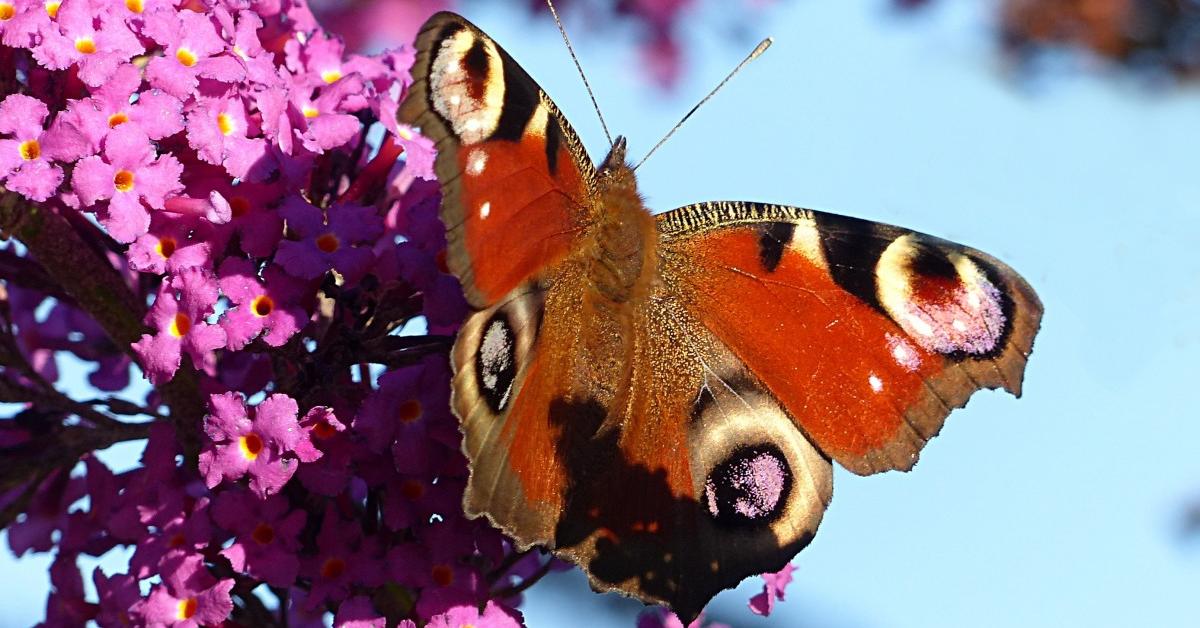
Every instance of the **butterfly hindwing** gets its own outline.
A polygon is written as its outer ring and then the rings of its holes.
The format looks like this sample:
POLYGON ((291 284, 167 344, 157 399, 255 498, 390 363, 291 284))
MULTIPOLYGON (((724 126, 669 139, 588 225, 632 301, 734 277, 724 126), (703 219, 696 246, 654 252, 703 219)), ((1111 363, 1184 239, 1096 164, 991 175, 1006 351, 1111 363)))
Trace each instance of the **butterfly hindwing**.
POLYGON ((496 303, 540 270, 561 260, 571 251, 590 216, 595 172, 575 132, 544 92, 497 43, 461 16, 443 12, 427 20, 416 40, 417 55, 412 69, 414 81, 400 109, 399 120, 418 127, 437 147, 436 171, 443 188, 442 218, 447 228, 447 264, 462 282, 468 301, 478 309, 496 303))
POLYGON ((779 569, 812 539, 832 494, 832 468, 751 372, 660 283, 622 331, 623 343, 612 346, 611 322, 602 315, 584 315, 587 289, 582 262, 569 261, 548 271, 543 282, 467 319, 455 348, 455 409, 464 422, 465 450, 474 463, 465 501, 468 514, 484 514, 523 546, 539 544, 582 566, 596 590, 616 591, 669 606, 684 617, 694 617, 714 594, 754 574, 779 569), (591 377, 608 356, 621 356, 619 386, 609 391, 591 384, 605 377, 591 377))
POLYGON ((962 406, 976 389, 1001 387, 1019 395, 1024 368, 1041 317, 1042 307, 1029 285, 1006 265, 981 252, 926 235, 876 223, 792 207, 722 201, 688 206, 658 216, 666 278, 693 313, 750 368, 820 450, 857 474, 911 468, 925 442, 937 434, 950 410, 962 406))

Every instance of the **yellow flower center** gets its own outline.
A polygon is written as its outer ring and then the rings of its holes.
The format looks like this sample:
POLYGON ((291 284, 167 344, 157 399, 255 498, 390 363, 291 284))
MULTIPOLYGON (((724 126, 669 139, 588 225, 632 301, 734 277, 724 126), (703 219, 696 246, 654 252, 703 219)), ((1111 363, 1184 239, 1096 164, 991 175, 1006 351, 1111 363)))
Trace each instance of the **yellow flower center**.
POLYGON ((264 444, 260 436, 252 432, 239 438, 238 444, 241 452, 244 458, 251 461, 255 460, 261 452, 264 444))
POLYGON ((324 82, 328 84, 334 83, 342 77, 342 75, 339 69, 329 69, 321 72, 321 77, 324 82))
POLYGON ((340 242, 336 235, 332 233, 326 233, 316 238, 315 242, 319 250, 325 253, 332 253, 338 250, 340 242))
POLYGON ((408 140, 413 140, 413 135, 409 129, 402 127, 398 127, 397 131, 397 135, 403 139, 408 140))
POLYGON ((52 19, 56 18, 59 9, 61 4, 61 0, 50 0, 44 3, 44 7, 47 13, 50 17, 52 19))
POLYGON ((189 597, 178 602, 176 616, 178 620, 187 620, 192 618, 198 610, 198 603, 195 598, 189 597))
POLYGON ((177 313, 171 323, 168 332, 173 336, 177 338, 181 338, 189 332, 192 324, 190 317, 182 313, 177 313))
POLYGON ((81 37, 76 39, 74 45, 76 50, 81 53, 87 55, 95 53, 97 49, 93 38, 89 37, 81 37))
POLYGON ((11 19, 15 16, 15 8, 12 4, 5 2, 0 2, 0 21, 7 21, 11 19))
POLYGON ((187 48, 182 47, 177 50, 175 55, 177 60, 185 67, 191 67, 195 65, 197 61, 197 58, 195 54, 187 48))
POLYGON ((217 115, 217 124, 221 133, 226 136, 230 135, 236 128, 236 122, 233 117, 227 113, 223 112, 217 115))
POLYGON ((404 423, 410 423, 418 419, 422 416, 422 407, 420 402, 414 399, 410 399, 401 404, 397 410, 397 415, 400 421, 404 423))
POLYGON ((133 172, 126 170, 119 170, 114 176, 114 185, 117 191, 127 192, 133 189, 135 177, 133 172))
POLYGON ((273 310, 274 305, 272 299, 266 295, 259 295, 251 302, 251 309, 254 314, 259 317, 267 317, 273 310))
POLYGON ((169 258, 175 251, 177 247, 177 243, 175 239, 171 237, 165 237, 160 239, 156 247, 158 253, 164 258, 169 258))
POLYGON ((119 126, 119 125, 129 121, 128 115, 123 112, 118 112, 109 116, 107 123, 110 129, 119 126))
POLYGON ((251 207, 250 202, 247 198, 240 196, 235 196, 228 200, 231 208, 231 214, 233 218, 241 217, 249 212, 251 207))
POLYGON ((263 522, 258 524, 250 536, 261 545, 266 545, 271 543, 275 538, 275 533, 272 526, 267 523, 263 522))
POLYGON ((305 105, 302 109, 303 115, 307 118, 311 119, 316 117, 320 114, 319 110, 312 105, 305 105))
POLYGON ((21 143, 18 148, 20 154, 23 160, 30 161, 40 158, 40 145, 38 141, 34 139, 30 139, 21 143))
POLYGON ((125 5, 130 12, 141 14, 144 10, 144 0, 125 0, 125 5))
POLYGON ((336 557, 331 557, 324 562, 321 568, 321 576, 326 579, 335 579, 342 575, 346 570, 346 564, 343 559, 336 557))
POLYGON ((232 49, 235 54, 239 57, 243 59, 248 59, 247 55, 241 47, 235 44, 232 49))

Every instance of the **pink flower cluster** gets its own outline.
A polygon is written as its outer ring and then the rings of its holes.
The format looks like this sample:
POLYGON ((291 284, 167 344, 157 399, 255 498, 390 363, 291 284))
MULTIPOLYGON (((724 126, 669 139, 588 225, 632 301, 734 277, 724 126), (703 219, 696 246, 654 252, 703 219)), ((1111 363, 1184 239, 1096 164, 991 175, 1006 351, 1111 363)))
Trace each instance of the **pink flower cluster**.
MULTIPOLYGON (((352 54, 319 27, 304 0, 0 0, 0 213, 17 241, 0 247, 0 399, 20 409, 0 422, 0 520, 13 553, 54 552, 45 626, 159 626, 244 625, 338 626, 517 626, 522 591, 561 564, 538 552, 517 552, 499 532, 460 511, 467 470, 449 403, 448 340, 467 311, 458 282, 446 272, 431 142, 394 120, 408 83, 413 50, 403 47, 368 56, 352 54), (96 398, 82 401, 62 393, 56 357, 86 363, 96 398), (86 593, 79 558, 104 556, 116 548, 133 548, 126 571, 90 573, 96 594, 86 593), (117 473, 93 453, 121 440, 146 443, 139 466, 117 473), (72 244, 40 240, 48 225, 65 225, 72 244), (128 397, 143 376, 153 386, 141 400, 128 397), (64 269, 65 260, 86 259, 90 266, 64 269), (428 336, 405 334, 423 320, 428 336)), ((764 613, 783 588, 772 580, 755 609, 764 613)), ((674 617, 650 612, 643 625, 673 625, 674 617)))

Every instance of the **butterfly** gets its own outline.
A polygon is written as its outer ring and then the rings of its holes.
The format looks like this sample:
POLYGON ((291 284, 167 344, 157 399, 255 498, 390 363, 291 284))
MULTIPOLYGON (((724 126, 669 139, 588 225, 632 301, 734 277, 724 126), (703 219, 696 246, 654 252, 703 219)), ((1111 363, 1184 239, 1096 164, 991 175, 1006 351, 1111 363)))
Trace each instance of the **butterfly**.
POLYGON ((980 388, 1003 388, 1018 396, 1043 309, 1033 289, 1008 266, 980 251, 910 230, 802 208, 740 201, 704 202, 653 215, 644 207, 622 137, 595 168, 576 134, 546 93, 496 42, 460 15, 442 12, 427 20, 417 36, 413 81, 397 116, 436 143, 449 269, 459 278, 471 310, 452 347, 453 409, 459 419, 471 472, 463 503, 468 517, 484 516, 523 549, 540 545, 583 568, 596 591, 616 591, 670 608, 690 622, 715 594, 754 574, 779 570, 812 540, 832 495, 832 460, 858 475, 909 469, 949 414, 980 388))

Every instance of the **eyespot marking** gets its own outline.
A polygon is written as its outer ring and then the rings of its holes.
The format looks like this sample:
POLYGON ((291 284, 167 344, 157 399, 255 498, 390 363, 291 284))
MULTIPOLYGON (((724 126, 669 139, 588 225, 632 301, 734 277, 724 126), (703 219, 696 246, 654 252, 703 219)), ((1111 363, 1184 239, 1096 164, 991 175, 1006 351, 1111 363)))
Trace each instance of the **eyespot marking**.
POLYGON ((785 455, 776 445, 769 443, 739 447, 713 469, 704 483, 704 506, 708 514, 720 524, 735 526, 759 525, 772 522, 782 514, 792 487, 792 474, 785 455))
POLYGON ((497 414, 504 409, 509 401, 514 380, 516 376, 516 344, 513 330, 507 318, 501 313, 497 313, 484 328, 477 353, 476 372, 478 386, 492 411, 497 414))
POLYGON ((892 318, 924 349, 942 354, 987 355, 1001 344, 1008 325, 1004 296, 987 275, 969 256, 955 251, 944 252, 921 242, 916 235, 907 234, 894 240, 881 254, 876 267, 876 280, 879 302, 892 318))

